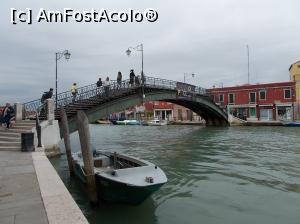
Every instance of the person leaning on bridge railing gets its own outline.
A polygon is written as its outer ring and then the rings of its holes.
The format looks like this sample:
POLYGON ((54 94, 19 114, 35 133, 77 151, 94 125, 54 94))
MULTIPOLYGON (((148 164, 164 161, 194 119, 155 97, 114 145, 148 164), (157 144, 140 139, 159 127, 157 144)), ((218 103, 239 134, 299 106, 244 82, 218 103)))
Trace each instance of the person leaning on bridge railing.
POLYGON ((45 111, 45 104, 47 99, 51 99, 53 95, 53 88, 50 88, 48 92, 44 92, 44 93, 41 98, 41 105, 42 103, 41 109, 41 113, 44 113, 45 111))

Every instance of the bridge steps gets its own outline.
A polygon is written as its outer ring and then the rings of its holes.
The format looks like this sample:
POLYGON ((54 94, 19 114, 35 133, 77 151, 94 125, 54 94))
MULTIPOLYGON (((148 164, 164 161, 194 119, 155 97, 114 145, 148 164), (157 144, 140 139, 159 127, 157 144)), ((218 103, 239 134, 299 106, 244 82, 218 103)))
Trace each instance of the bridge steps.
POLYGON ((20 137, 20 133, 11 132, 4 130, 6 129, 1 129, 3 130, 0 130, 0 137, 12 137, 12 138, 16 137, 20 137))
POLYGON ((20 139, 16 139, 16 140, 15 142, 7 141, 0 141, 0 146, 16 147, 20 147, 21 145, 21 141, 17 141, 17 140, 21 140, 20 139))
POLYGON ((20 151, 21 149, 21 133, 31 133, 32 129, 35 125, 35 121, 22 121, 17 123, 13 123, 11 128, 9 129, 5 129, 7 128, 0 127, 0 151, 20 151))
POLYGON ((21 125, 23 126, 19 125, 19 126, 14 125, 9 129, 12 130, 21 130, 19 129, 24 130, 31 130, 32 128, 31 124, 29 127, 29 125, 25 126, 21 125))
POLYGON ((20 147, 12 146, 0 146, 0 151, 20 151, 21 149, 21 145, 20 147))
POLYGON ((0 141, 10 142, 14 142, 19 140, 20 139, 20 135, 15 136, 11 137, 13 136, 7 136, 4 135, 0 136, 0 141))
POLYGON ((31 122, 21 122, 15 123, 11 126, 17 127, 22 126, 26 126, 31 127, 35 125, 35 121, 31 122))
MULTIPOLYGON (((11 133, 31 133, 32 132, 31 129, 11 129, 11 127, 8 131, 11 133)), ((0 135, 1 137, 1 133, 0 135)))

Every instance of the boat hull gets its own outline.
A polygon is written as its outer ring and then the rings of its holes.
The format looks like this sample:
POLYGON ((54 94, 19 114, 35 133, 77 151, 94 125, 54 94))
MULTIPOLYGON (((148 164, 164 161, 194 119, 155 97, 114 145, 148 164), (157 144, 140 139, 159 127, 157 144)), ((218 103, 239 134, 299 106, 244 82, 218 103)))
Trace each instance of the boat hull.
MULTIPOLYGON (((135 186, 113 181, 102 176, 98 174, 95 174, 96 187, 98 194, 98 198, 105 201, 113 203, 121 203, 133 205, 137 205, 140 204, 161 187, 165 183, 159 183, 154 185, 142 186, 135 186)), ((84 184, 86 184, 86 178, 79 164, 75 163, 74 166, 74 173, 80 180, 84 184)))
POLYGON ((298 122, 291 122, 289 123, 282 124, 285 126, 290 127, 300 127, 300 123, 298 122))
POLYGON ((134 120, 125 120, 123 121, 116 121, 115 125, 116 124, 117 125, 140 125, 142 124, 138 121, 134 120))
POLYGON ((97 191, 99 192, 99 197, 103 200, 110 202, 116 202, 134 205, 137 205, 141 203, 145 200, 152 194, 156 191, 163 185, 162 183, 154 185, 144 186, 136 186, 128 185, 124 183, 116 182, 106 178, 100 175, 97 174, 95 175, 97 191))

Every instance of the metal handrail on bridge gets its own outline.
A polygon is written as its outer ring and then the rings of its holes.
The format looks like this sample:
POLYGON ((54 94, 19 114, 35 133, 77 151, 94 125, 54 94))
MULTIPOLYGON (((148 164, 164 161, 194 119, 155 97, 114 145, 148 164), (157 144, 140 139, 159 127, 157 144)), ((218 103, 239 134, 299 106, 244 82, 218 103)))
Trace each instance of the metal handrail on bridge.
MULTIPOLYGON (((62 106, 70 105, 76 103, 80 103, 80 101, 88 99, 103 97, 107 97, 107 93, 109 96, 113 96, 127 92, 131 89, 135 89, 142 86, 140 79, 138 84, 134 83, 130 83, 130 79, 126 79, 119 83, 115 80, 109 82, 110 84, 106 86, 102 85, 101 87, 97 87, 96 83, 81 87, 77 88, 77 94, 75 100, 70 90, 61 93, 57 95, 57 106, 58 108, 62 106)), ((143 84, 144 84, 144 88, 162 89, 177 90, 178 86, 176 85, 180 82, 152 77, 145 76, 143 84)), ((40 108, 42 104, 40 98, 23 104, 24 116, 25 118, 29 118, 35 119, 35 113, 39 107, 40 108)), ((206 91, 204 88, 195 86, 194 94, 206 95, 206 91)), ((55 96, 52 97, 55 99, 55 96)))

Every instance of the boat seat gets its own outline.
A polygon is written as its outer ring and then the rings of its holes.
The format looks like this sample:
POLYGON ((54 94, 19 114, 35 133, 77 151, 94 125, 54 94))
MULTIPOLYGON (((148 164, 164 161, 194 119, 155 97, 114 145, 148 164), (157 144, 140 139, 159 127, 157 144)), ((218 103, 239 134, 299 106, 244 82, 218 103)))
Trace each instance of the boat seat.
POLYGON ((97 167, 98 168, 103 166, 102 160, 101 159, 98 159, 94 160, 94 167, 97 167))

